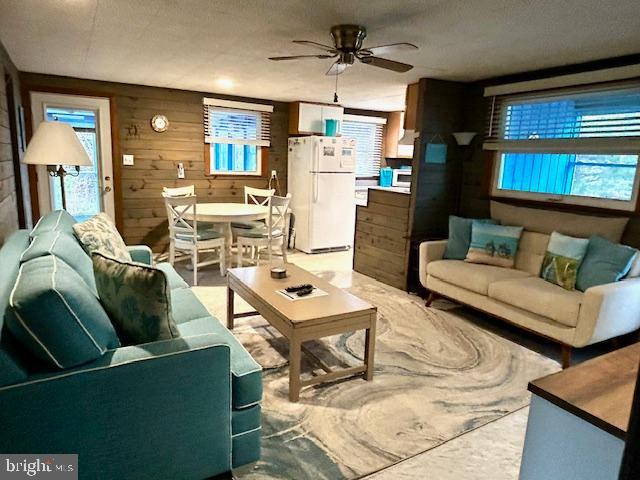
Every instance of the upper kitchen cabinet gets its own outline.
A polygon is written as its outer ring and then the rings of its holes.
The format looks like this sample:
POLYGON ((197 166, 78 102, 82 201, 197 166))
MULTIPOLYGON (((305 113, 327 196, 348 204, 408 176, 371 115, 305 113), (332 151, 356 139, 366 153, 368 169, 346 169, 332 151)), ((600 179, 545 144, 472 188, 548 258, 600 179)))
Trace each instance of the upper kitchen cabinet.
POLYGON ((344 111, 343 107, 339 106, 325 105, 301 102, 294 102, 290 104, 289 131, 289 135, 310 135, 315 134, 324 135, 324 120, 329 119, 333 119, 338 120, 342 123, 344 111))

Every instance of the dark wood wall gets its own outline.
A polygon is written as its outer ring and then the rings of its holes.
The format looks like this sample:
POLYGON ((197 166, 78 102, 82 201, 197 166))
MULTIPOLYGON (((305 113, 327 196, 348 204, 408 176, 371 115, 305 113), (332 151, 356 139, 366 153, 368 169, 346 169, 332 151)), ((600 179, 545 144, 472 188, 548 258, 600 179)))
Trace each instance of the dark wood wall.
POLYGON ((18 71, 0 42, 0 245, 11 232, 22 226, 28 226, 32 223, 30 216, 25 216, 23 205, 29 200, 24 198, 22 177, 26 177, 26 168, 20 165, 21 150, 18 145, 18 109, 20 105, 20 87, 18 71))
POLYGON ((160 193, 163 186, 195 185, 197 195, 214 201, 243 202, 243 187, 247 185, 259 188, 266 188, 271 170, 277 170, 281 194, 286 194, 287 172, 288 104, 206 93, 80 79, 28 73, 21 74, 23 98, 28 99, 27 91, 54 91, 65 93, 106 96, 111 99, 115 194, 118 226, 128 244, 147 244, 159 252, 167 246, 166 215, 160 193), (204 96, 274 104, 271 127, 271 145, 262 177, 239 176, 209 176, 205 174, 205 153, 202 100, 204 96), (150 120, 154 114, 165 114, 171 123, 167 132, 157 133, 151 129, 150 120), (122 154, 133 154, 135 158, 134 166, 122 166, 122 154), (177 163, 184 163, 186 179, 177 179, 177 163))

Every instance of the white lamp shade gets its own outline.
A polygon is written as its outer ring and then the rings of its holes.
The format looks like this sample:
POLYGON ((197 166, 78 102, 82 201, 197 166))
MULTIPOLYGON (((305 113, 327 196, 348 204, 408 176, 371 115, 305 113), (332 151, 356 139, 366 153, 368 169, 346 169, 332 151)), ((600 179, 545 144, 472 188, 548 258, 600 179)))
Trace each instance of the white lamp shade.
POLYGON ((60 122, 41 122, 28 145, 22 163, 40 165, 64 165, 91 166, 92 162, 73 129, 69 124, 60 122))
POLYGON ((458 145, 463 146, 468 146, 476 135, 476 132, 454 132, 453 135, 458 145))

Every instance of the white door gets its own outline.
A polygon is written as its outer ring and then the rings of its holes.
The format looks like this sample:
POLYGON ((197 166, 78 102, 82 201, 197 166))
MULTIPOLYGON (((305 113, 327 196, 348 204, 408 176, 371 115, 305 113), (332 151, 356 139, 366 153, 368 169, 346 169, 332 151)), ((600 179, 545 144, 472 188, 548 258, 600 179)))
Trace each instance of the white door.
POLYGON ((355 182, 355 175, 347 173, 317 173, 312 175, 312 190, 309 226, 309 246, 310 250, 344 247, 353 246, 355 223, 355 204, 354 200, 355 182))
POLYGON ((315 154, 315 164, 312 169, 312 171, 323 172, 348 172, 349 170, 344 168, 342 161, 342 139, 334 137, 318 137, 318 142, 315 154))
MULTIPOLYGON (((93 163, 91 167, 80 167, 80 171, 76 174, 75 167, 64 168, 71 173, 64 178, 66 195, 67 209, 76 219, 83 220, 101 212, 106 212, 111 218, 115 219, 113 184, 113 174, 110 120, 110 102, 108 98, 79 96, 50 93, 31 92, 33 127, 34 131, 42 121, 59 121, 71 124, 93 163)), ((41 215, 62 208, 59 178, 49 176, 45 166, 37 166, 39 206, 41 215)), ((55 163, 59 159, 51 159, 55 163)))

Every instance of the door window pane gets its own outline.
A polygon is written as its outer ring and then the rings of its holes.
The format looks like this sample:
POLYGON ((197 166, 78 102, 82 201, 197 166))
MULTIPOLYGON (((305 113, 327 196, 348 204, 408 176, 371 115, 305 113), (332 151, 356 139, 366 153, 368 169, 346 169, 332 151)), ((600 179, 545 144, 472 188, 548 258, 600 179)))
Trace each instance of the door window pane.
MULTIPOLYGON (((67 211, 79 221, 87 219, 101 211, 101 202, 100 173, 98 154, 96 119, 96 112, 92 111, 66 108, 46 107, 46 121, 58 121, 69 123, 73 128, 91 160, 93 165, 80 167, 80 173, 76 177, 76 170, 74 166, 64 166, 65 170, 70 173, 64 178, 66 195, 67 211)), ((60 188, 60 181, 57 177, 50 180, 53 209, 62 209, 62 200, 60 188)))

